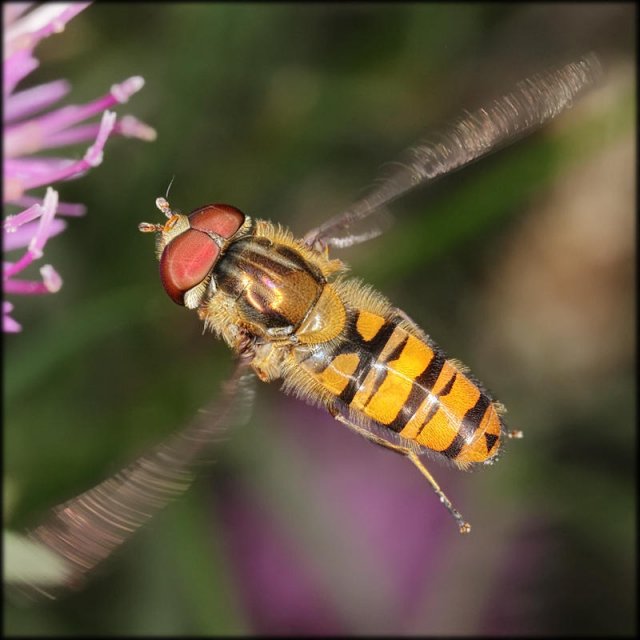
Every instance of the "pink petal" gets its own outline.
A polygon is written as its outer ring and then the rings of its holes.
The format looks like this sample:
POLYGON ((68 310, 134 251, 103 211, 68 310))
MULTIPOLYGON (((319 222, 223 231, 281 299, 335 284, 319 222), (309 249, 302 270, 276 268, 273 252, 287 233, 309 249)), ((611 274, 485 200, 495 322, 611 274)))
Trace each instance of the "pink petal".
MULTIPOLYGON (((27 247, 36 232, 39 222, 31 222, 20 227, 13 233, 3 232, 3 247, 5 252, 27 247)), ((66 223, 58 218, 54 218, 49 228, 49 238, 56 236, 66 228, 66 223)))
POLYGON ((7 216, 3 222, 3 230, 8 233, 15 233, 19 227, 39 217, 42 212, 42 207, 39 201, 37 201, 27 208, 18 214, 7 216))
MULTIPOLYGON (((80 203, 58 202, 57 214, 72 217, 82 217, 86 212, 86 206, 80 203)), ((14 202, 17 205, 26 207, 30 207, 34 204, 41 204, 43 199, 25 195, 14 202)), ((5 227, 7 220, 15 218, 15 216, 9 216, 5 221, 5 227)))
POLYGON ((37 112, 47 107, 51 104, 58 101, 68 93, 70 89, 70 84, 65 80, 58 80, 44 84, 38 85, 14 94, 8 97, 5 104, 4 118, 6 122, 11 122, 15 120, 20 119, 37 112))
POLYGON ((103 116, 99 132, 95 142, 87 151, 82 160, 72 163, 66 167, 50 174, 45 177, 37 178, 35 177, 29 180, 25 180, 24 185, 25 190, 52 183, 77 177, 93 167, 97 166, 102 162, 103 156, 103 148, 113 128, 115 121, 115 113, 106 111, 103 116))
POLYGON ((3 15, 5 26, 13 24, 17 18, 35 4, 34 2, 12 2, 10 3, 5 3, 3 7, 3 15))
POLYGON ((21 295, 31 295, 46 294, 50 292, 42 281, 41 282, 30 280, 5 280, 3 284, 5 293, 21 295))
POLYGON ((143 87, 144 79, 139 76, 133 76, 121 83, 112 86, 110 92, 104 96, 90 103, 83 105, 72 105, 64 107, 19 125, 15 125, 5 130, 4 144, 6 157, 18 157, 27 153, 32 153, 50 145, 46 142, 48 138, 70 126, 85 120, 113 106, 127 101, 132 95, 143 87))
MULTIPOLYGON (((74 127, 49 136, 42 144, 40 148, 56 148, 84 141, 95 138, 99 130, 99 124, 88 124, 74 127)), ((122 135, 126 137, 138 138, 146 141, 152 141, 156 139, 157 135, 155 129, 131 115, 127 115, 116 121, 115 125, 113 129, 113 133, 122 135)))
POLYGON ((71 125, 85 120, 104 111, 109 108, 118 104, 127 102, 129 98, 143 87, 145 81, 139 76, 134 76, 119 84, 114 84, 107 94, 89 103, 82 105, 70 105, 48 114, 30 123, 36 125, 50 133, 58 131, 71 125))
POLYGON ((50 265, 43 265, 40 270, 43 280, 44 285, 50 293, 55 293, 61 289, 62 285, 62 279, 55 269, 50 265))
POLYGON ((39 63, 31 54, 29 50, 19 50, 8 58, 5 57, 3 68, 4 72, 3 91, 6 100, 15 87, 21 80, 38 67, 39 63))
POLYGON ((5 203, 17 203, 20 198, 24 197, 24 192, 32 185, 47 185, 52 182, 49 177, 55 175, 64 169, 73 165, 73 161, 66 158, 40 158, 35 157, 28 159, 21 159, 5 160, 3 168, 4 178, 4 190, 3 195, 5 203))
POLYGON ((15 333, 20 332, 22 328, 21 325, 8 315, 3 313, 3 331, 8 333, 9 332, 15 333))
POLYGON ((127 137, 132 137, 148 141, 154 141, 157 136, 157 132, 150 126, 131 115, 124 115, 117 123, 114 132, 119 133, 127 137))
POLYGON ((35 259, 41 257, 44 246, 51 233, 52 222, 57 209, 58 197, 58 192, 50 187, 47 190, 42 206, 43 212, 40 218, 40 223, 36 232, 29 245, 29 251, 33 254, 35 259))
POLYGON ((92 124, 80 125, 75 127, 66 129, 50 135, 41 141, 39 148, 42 149, 57 148, 91 140, 95 138, 99 130, 99 123, 92 124))
POLYGON ((65 26, 70 20, 87 7, 91 3, 44 3, 11 24, 5 30, 5 56, 13 54, 18 48, 33 48, 42 39, 54 33, 62 32, 65 26))

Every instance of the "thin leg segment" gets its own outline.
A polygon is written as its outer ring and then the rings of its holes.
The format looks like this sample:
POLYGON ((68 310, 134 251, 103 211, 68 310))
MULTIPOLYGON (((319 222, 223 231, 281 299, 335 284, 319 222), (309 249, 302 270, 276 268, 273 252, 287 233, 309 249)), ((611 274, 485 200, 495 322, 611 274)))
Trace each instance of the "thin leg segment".
POLYGON ((451 502, 444 493, 419 457, 417 453, 409 448, 391 443, 361 426, 357 425, 338 413, 334 418, 359 434, 376 444, 384 447, 401 454, 408 458, 428 481, 442 503, 455 520, 461 533, 465 534, 470 532, 471 528, 470 524, 466 522, 458 510, 454 508, 451 502))
POLYGON ((433 477, 428 471, 415 452, 410 451, 406 454, 409 459, 418 469, 431 485, 441 502, 447 509, 456 521, 458 525, 460 533, 466 534, 470 532, 471 528, 470 524, 465 521, 460 512, 455 509, 450 501, 441 489, 433 477))

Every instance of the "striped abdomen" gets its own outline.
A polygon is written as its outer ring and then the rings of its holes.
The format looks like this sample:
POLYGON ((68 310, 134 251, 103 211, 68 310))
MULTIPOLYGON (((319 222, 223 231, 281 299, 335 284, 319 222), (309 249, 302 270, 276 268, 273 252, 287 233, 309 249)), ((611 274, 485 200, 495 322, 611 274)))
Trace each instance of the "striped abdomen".
POLYGON ((316 345, 310 354, 301 360, 301 366, 345 405, 398 434, 446 457, 462 467, 489 460, 499 449, 502 424, 492 399, 434 344, 407 330, 407 324, 398 317, 387 318, 368 311, 353 309, 349 313, 342 341, 336 346, 316 345))

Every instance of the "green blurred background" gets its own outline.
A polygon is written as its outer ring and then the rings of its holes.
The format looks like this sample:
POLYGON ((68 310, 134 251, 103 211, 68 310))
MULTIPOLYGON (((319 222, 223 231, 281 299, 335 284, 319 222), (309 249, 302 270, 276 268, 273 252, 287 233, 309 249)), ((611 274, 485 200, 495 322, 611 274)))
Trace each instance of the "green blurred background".
POLYGON ((182 500, 170 507, 102 568, 84 591, 51 603, 28 606, 12 597, 5 605, 6 634, 157 634, 308 633, 531 634, 627 633, 635 630, 634 353, 635 8, 633 4, 145 4, 95 4, 35 51, 42 64, 29 83, 67 77, 74 86, 69 102, 86 102, 129 75, 142 74, 147 86, 118 112, 134 114, 158 129, 157 142, 111 139, 102 165, 81 179, 60 186, 61 199, 86 203, 89 212, 46 246, 45 259, 61 273, 65 285, 56 296, 14 300, 23 333, 5 337, 5 522, 14 531, 37 524, 48 508, 92 487, 183 424, 212 399, 231 368, 230 352, 203 331, 196 316, 169 302, 160 285, 151 237, 137 233, 137 222, 161 220, 153 204, 175 174, 169 202, 185 212, 211 201, 232 203, 251 215, 287 224, 298 235, 349 205, 376 177, 379 168, 439 122, 508 88, 521 77, 594 49, 600 52, 608 74, 603 85, 542 132, 392 205, 397 224, 383 237, 341 254, 358 274, 412 316, 451 356, 462 359, 508 408, 509 425, 526 431, 496 466, 470 475, 431 465, 431 471, 474 527, 463 539, 412 466, 345 433, 329 418, 281 395, 276 385, 260 385, 251 421, 219 445, 217 463, 182 500), (372 575, 393 580, 394 558, 408 528, 426 526, 413 512, 434 511, 404 589, 423 599, 407 611, 379 604, 410 597, 389 586, 389 599, 371 592, 372 575), (256 559, 275 537, 285 547, 280 552, 307 577, 325 608, 287 596, 285 582, 293 594, 304 591, 282 561, 261 565, 256 559), (376 518, 393 522, 392 535, 369 547, 364 541, 376 518), (380 492, 389 489, 399 507, 388 515, 380 492), (323 472, 331 477, 333 494, 323 490, 323 472), (429 571, 420 562, 433 557, 429 571))

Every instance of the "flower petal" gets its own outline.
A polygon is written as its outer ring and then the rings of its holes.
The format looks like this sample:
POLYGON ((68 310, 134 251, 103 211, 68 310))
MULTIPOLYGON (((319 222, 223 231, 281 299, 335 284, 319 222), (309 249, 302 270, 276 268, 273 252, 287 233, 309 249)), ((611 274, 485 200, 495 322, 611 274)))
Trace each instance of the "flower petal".
MULTIPOLYGON (((20 227, 13 233, 4 232, 3 237, 3 247, 5 252, 27 247, 35 233, 39 223, 37 222, 31 222, 20 227)), ((51 223, 49 230, 49 238, 56 236, 66 228, 66 222, 56 217, 51 223)))
MULTIPOLYGON (((42 143, 41 148, 60 147, 86 141, 95 138, 99 130, 100 125, 96 123, 76 126, 65 130, 47 137, 46 141, 42 143)), ((131 115, 127 115, 117 120, 113 129, 113 134, 118 134, 127 137, 136 138, 147 141, 154 141, 157 136, 155 129, 131 115)))
POLYGON ((7 216, 3 222, 3 231, 7 233, 15 233, 19 227, 29 222, 38 218, 42 213, 42 206, 40 201, 36 201, 27 208, 18 214, 7 216))
MULTIPOLYGON (((64 215, 72 217, 82 217, 86 212, 86 206, 80 203, 72 203, 59 201, 57 211, 57 215, 64 215)), ((31 196, 23 196, 23 197, 14 202, 19 206, 30 207, 35 204, 42 204, 42 199, 31 196)), ((15 218, 15 216, 10 216, 7 220, 15 218)))
POLYGON ((24 187, 25 190, 52 183, 59 181, 66 180, 79 176, 91 168, 97 166, 102 162, 103 156, 103 149, 110 134, 113 129, 116 117, 114 112, 106 111, 103 116, 99 132, 95 142, 87 151, 82 160, 72 163, 66 167, 62 168, 57 172, 53 172, 40 178, 33 178, 30 180, 25 180, 24 187))
POLYGON ((90 2, 78 3, 73 2, 65 3, 44 3, 11 24, 5 30, 5 56, 12 55, 18 48, 33 48, 42 39, 54 33, 58 33, 64 30, 65 25, 75 16, 89 6, 90 2))
POLYGON ((51 112, 45 115, 11 127, 4 132, 5 157, 15 157, 28 153, 32 153, 52 145, 47 144, 47 138, 73 125, 83 121, 129 99, 132 95, 143 87, 144 79, 139 76, 133 76, 121 83, 113 85, 109 93, 89 103, 82 105, 69 105, 51 112))
POLYGON ((61 289, 62 285, 62 278, 52 266, 47 264, 41 267, 40 272, 43 278, 43 282, 45 286, 50 293, 55 293, 61 289))
POLYGON ((20 119, 37 112, 47 107, 51 104, 58 101, 68 93, 70 89, 70 84, 65 80, 57 80, 51 82, 35 86, 12 95, 8 97, 5 104, 4 117, 5 122, 11 122, 20 119))
POLYGON ((21 15, 35 4, 34 2, 12 2, 3 4, 3 15, 5 26, 13 24, 21 15))
POLYGON ((22 328, 20 324, 18 323, 6 313, 3 313, 3 331, 8 333, 9 332, 15 333, 16 332, 20 332, 22 328))
POLYGON ((157 136, 157 132, 150 126, 131 115, 125 115, 117 122, 113 133, 119 133, 126 137, 132 137, 148 141, 154 141, 157 136))
POLYGON ((33 254, 35 260, 42 256, 42 250, 48 238, 50 237, 51 225, 57 209, 58 197, 58 192, 50 187, 47 190, 42 206, 43 212, 40 218, 40 223, 38 228, 28 247, 29 252, 33 254))
POLYGON ((31 55, 31 52, 27 50, 19 50, 8 58, 5 58, 3 66, 4 75, 3 84, 3 93, 6 100, 19 82, 30 73, 38 67, 39 63, 37 59, 31 55))

